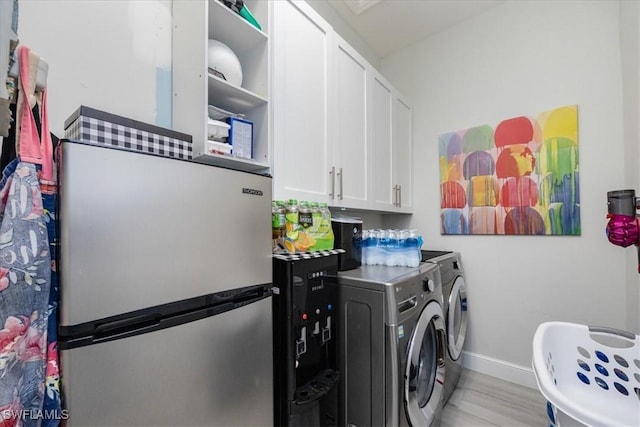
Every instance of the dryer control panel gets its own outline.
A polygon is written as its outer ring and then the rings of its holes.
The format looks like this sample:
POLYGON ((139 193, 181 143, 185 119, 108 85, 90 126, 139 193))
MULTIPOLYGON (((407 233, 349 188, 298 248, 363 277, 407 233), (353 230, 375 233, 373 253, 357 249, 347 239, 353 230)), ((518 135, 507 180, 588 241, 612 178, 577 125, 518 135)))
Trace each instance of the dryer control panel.
POLYGON ((427 300, 436 300, 442 305, 443 301, 442 292, 442 285, 440 271, 436 264, 431 268, 419 275, 407 279, 394 284, 396 307, 397 310, 398 322, 402 322, 407 316, 413 315, 412 310, 415 307, 422 307, 427 300))

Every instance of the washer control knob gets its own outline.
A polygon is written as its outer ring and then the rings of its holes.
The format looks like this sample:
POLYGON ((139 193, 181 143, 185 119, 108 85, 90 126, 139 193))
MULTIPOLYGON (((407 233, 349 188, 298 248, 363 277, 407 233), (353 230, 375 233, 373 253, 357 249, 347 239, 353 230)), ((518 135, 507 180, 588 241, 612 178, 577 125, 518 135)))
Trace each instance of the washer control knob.
POLYGON ((433 279, 424 279, 423 282, 423 290, 429 292, 434 292, 435 288, 435 283, 433 279))

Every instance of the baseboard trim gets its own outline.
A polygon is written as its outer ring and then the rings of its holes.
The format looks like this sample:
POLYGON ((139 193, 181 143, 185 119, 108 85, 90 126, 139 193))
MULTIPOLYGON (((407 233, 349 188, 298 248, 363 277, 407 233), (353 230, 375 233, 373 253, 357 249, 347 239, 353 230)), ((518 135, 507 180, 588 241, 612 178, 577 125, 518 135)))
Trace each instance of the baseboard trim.
POLYGON ((534 389, 538 388, 532 368, 530 368, 482 355, 465 351, 463 354, 463 361, 462 363, 465 368, 498 378, 507 381, 534 389))

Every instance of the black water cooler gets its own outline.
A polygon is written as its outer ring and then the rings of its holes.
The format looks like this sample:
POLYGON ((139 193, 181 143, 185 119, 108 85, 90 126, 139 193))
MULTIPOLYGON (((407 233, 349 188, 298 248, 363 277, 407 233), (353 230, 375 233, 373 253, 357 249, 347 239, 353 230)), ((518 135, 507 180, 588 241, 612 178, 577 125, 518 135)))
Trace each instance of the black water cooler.
POLYGON ((302 427, 337 426, 338 405, 337 396, 340 377, 337 360, 337 317, 334 313, 337 306, 336 283, 339 250, 297 255, 274 255, 273 263, 274 391, 274 426, 302 427))

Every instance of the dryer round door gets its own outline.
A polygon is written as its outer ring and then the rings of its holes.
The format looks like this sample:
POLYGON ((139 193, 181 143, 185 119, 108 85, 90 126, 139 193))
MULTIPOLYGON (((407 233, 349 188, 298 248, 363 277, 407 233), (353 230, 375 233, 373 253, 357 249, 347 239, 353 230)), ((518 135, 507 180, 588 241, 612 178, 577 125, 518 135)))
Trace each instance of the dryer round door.
POLYGON ((428 426, 433 420, 442 401, 445 367, 444 363, 445 331, 442 308, 437 302, 433 301, 426 305, 419 317, 408 345, 406 365, 404 376, 404 399, 407 416, 411 425, 418 426, 428 426))
POLYGON ((448 302, 447 325, 448 351, 452 360, 457 360, 461 357, 462 350, 466 336, 467 324, 467 294, 465 281, 462 276, 457 276, 452 287, 448 302))

